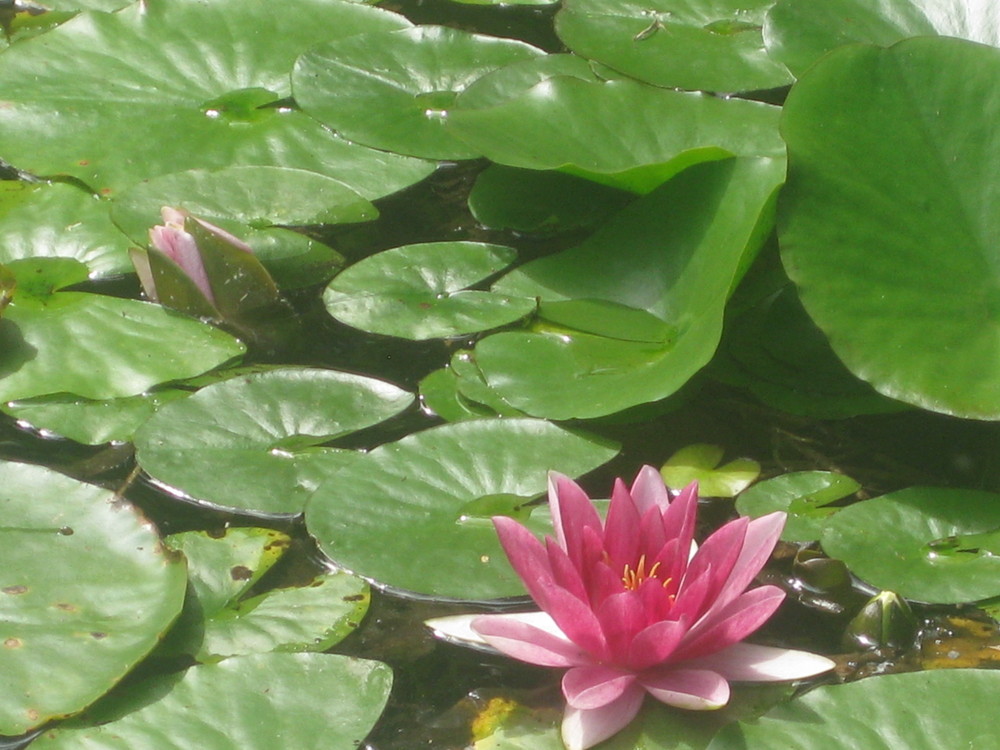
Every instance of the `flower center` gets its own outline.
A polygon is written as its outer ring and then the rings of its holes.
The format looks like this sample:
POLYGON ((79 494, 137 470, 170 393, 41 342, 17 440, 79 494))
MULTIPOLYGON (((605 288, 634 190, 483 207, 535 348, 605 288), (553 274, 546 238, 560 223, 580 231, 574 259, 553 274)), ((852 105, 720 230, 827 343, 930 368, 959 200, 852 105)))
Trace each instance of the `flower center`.
MULTIPOLYGON (((658 571, 660 566, 660 562, 655 562, 647 571, 646 566, 646 557, 644 553, 640 557, 634 569, 631 565, 626 564, 623 571, 622 582, 626 589, 635 590, 645 581, 649 579, 656 579, 658 571)), ((661 583, 663 587, 667 587, 671 580, 669 578, 661 583)))

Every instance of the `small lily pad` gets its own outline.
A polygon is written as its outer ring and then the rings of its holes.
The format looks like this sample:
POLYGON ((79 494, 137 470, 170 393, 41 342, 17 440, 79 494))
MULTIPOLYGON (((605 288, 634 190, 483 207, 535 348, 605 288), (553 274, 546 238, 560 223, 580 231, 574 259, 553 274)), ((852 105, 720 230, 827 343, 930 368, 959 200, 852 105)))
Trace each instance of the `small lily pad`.
POLYGON ((1000 495, 980 491, 934 488, 910 488, 849 506, 827 520, 821 538, 823 549, 830 556, 843 560, 856 575, 877 588, 891 590, 909 599, 926 602, 948 604, 974 601, 1000 595, 1000 495))
POLYGON ((471 242, 436 242, 404 246, 381 252, 357 263, 336 276, 326 289, 324 302, 329 313, 342 322, 366 331, 416 340, 457 336, 499 327, 513 322, 530 313, 536 307, 534 298, 505 295, 468 288, 501 271, 516 259, 515 250, 504 246, 471 242))
POLYGON ((781 539, 792 542, 804 542, 818 540, 829 518, 842 509, 828 505, 853 494, 860 488, 859 483, 849 477, 835 472, 815 471, 789 473, 762 481, 741 493, 736 502, 736 508, 741 514, 756 518, 775 511, 787 512, 787 518, 781 539))
POLYGON ((661 473, 667 486, 676 492, 697 480, 701 497, 735 497, 754 481, 760 473, 760 465, 755 461, 743 458, 734 459, 720 466, 725 450, 720 446, 708 444, 692 444, 674 453, 661 468, 661 473))

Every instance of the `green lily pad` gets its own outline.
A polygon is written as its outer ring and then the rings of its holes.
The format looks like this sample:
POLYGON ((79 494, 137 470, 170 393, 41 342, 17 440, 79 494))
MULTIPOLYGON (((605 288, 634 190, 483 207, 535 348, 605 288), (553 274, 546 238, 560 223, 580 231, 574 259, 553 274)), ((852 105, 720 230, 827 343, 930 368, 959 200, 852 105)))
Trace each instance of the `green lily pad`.
POLYGON ((78 260, 86 265, 92 278, 100 278, 132 272, 132 266, 128 258, 129 241, 111 221, 109 216, 110 202, 98 199, 88 192, 73 185, 61 183, 33 183, 14 181, 0 181, 0 235, 5 239, 0 245, 0 262, 37 257, 64 257, 78 260))
POLYGON ((323 575, 300 586, 270 590, 252 597, 244 596, 287 548, 290 538, 271 529, 229 529, 223 538, 214 538, 202 532, 186 532, 166 538, 167 544, 183 551, 187 559, 191 584, 183 613, 161 648, 172 654, 180 652, 190 654, 201 663, 231 656, 272 651, 324 651, 356 629, 368 608, 370 596, 366 582, 345 573, 323 575))
POLYGON ((681 490, 694 481, 698 481, 700 497, 721 497, 732 498, 747 488, 760 475, 760 465, 755 461, 743 458, 735 459, 720 465, 725 450, 720 446, 708 444, 692 444, 675 452, 660 469, 666 485, 675 491, 681 490))
POLYGON ((762 25, 773 0, 715 0, 711 2, 689 2, 678 0, 567 0, 556 18, 556 30, 561 40, 574 52, 644 81, 663 87, 723 92, 732 92, 774 88, 790 84, 793 79, 786 68, 767 54, 762 36, 762 25))
MULTIPOLYGON (((476 347, 476 361, 488 385, 510 405, 532 415, 558 419, 600 417, 670 396, 712 358, 721 336, 724 306, 740 270, 755 254, 770 223, 769 204, 784 171, 780 161, 736 159, 699 164, 629 206, 578 247, 521 266, 493 287, 504 294, 540 297, 542 318, 531 331, 498 333, 481 340, 476 347), (571 300, 595 300, 633 309, 634 315, 608 316, 590 330, 573 329, 544 321, 546 305, 571 300), (650 317, 662 323, 659 336, 650 336, 650 317)), ((594 316, 576 316, 579 322, 594 316)))
POLYGON ((827 520, 820 540, 827 555, 843 560, 856 575, 877 588, 891 590, 909 599, 946 604, 974 601, 1000 595, 1000 496, 988 492, 935 488, 910 488, 849 506, 827 520))
POLYGON ((562 76, 540 82, 526 92, 495 106, 466 110, 460 97, 459 108, 448 113, 448 130, 495 163, 536 170, 556 169, 633 192, 647 193, 691 164, 733 155, 784 158, 784 145, 777 132, 778 108, 757 102, 718 98, 699 93, 664 90, 627 80, 594 82, 562 76))
POLYGON ((961 40, 935 37, 906 40, 888 49, 854 46, 837 50, 815 65, 795 86, 786 103, 783 129, 790 151, 789 181, 781 193, 778 228, 784 262, 806 309, 846 366, 884 395, 931 410, 972 418, 994 419, 1000 416, 1000 315, 997 235, 1000 231, 1000 218, 993 209, 1000 170, 1000 144, 982 135, 982 124, 1000 111, 1000 50, 961 40))
POLYGON ((457 95, 482 75, 508 64, 543 54, 540 50, 522 42, 479 35, 446 27, 421 26, 408 29, 378 32, 339 39, 313 48, 298 59, 292 78, 296 102, 307 112, 345 137, 368 146, 430 159, 467 159, 481 155, 451 135, 445 127, 457 95))
POLYGON ((908 37, 937 35, 962 38, 994 46, 1000 46, 1000 15, 995 4, 976 0, 881 0, 875 4, 867 0, 827 0, 823 2, 801 2, 797 0, 778 0, 768 11, 764 29, 764 36, 769 56, 787 65, 798 76, 814 62, 837 47, 856 42, 887 46, 908 37))
POLYGON ((15 261, 8 265, 18 279, 17 293, 0 322, 0 402, 63 392, 97 400, 136 395, 159 383, 196 376, 244 353, 244 347, 236 339, 210 326, 152 304, 82 292, 58 291, 61 287, 84 280, 88 272, 79 262, 68 259, 41 258, 15 261))
POLYGON ((775 511, 787 512, 787 518, 781 539, 792 542, 805 542, 818 540, 829 518, 842 508, 828 506, 832 503, 854 494, 860 487, 859 483, 849 477, 835 472, 817 471, 805 471, 786 474, 762 481, 741 493, 736 502, 736 508, 740 514, 756 518, 775 511))
POLYGON ((511 248, 498 245, 470 242, 436 242, 404 246, 381 252, 358 262, 335 277, 324 292, 324 302, 329 313, 343 323, 366 331, 416 340, 457 336, 499 327, 513 322, 530 313, 536 307, 534 298, 509 296, 467 288, 501 271, 516 259, 516 252, 511 248))
POLYGON ((113 193, 147 178, 193 168, 208 169, 247 164, 291 167, 321 172, 340 180, 368 198, 389 194, 425 177, 434 168, 430 164, 372 150, 344 141, 284 101, 291 95, 289 76, 296 56, 313 44, 367 31, 407 28, 410 24, 401 16, 360 4, 333 0, 302 0, 284 5, 278 14, 267 0, 146 0, 111 14, 86 11, 51 31, 13 46, 0 59, 6 105, 0 112, 0 158, 24 170, 42 176, 67 175, 78 179, 101 195, 113 193))
POLYGON ((265 654, 236 657, 214 664, 190 667, 179 680, 171 675, 154 677, 132 687, 133 695, 115 696, 103 710, 117 715, 113 721, 92 727, 76 722, 45 731, 32 744, 40 750, 134 750, 141 747, 163 750, 272 750, 278 746, 306 750, 356 750, 381 713, 390 692, 393 674, 387 664, 331 654, 265 654))
POLYGON ((154 647, 181 608, 186 581, 184 561, 167 553, 151 525, 126 502, 106 489, 86 485, 42 467, 4 462, 0 464, 0 664, 5 688, 0 693, 0 734, 17 735, 57 718, 79 712, 113 686, 154 647))
POLYGON ((479 175, 468 199, 471 212, 480 223, 495 229, 512 229, 524 232, 560 232, 583 228, 594 228, 623 207, 633 198, 633 194, 559 172, 531 170, 492 165, 479 175))
POLYGON ((17 283, 16 278, 11 270, 5 266, 0 265, 0 316, 13 298, 16 288, 17 283))
POLYGON ((606 462, 618 451, 595 438, 569 432, 543 421, 513 418, 464 421, 433 428, 352 457, 315 494, 306 508, 306 526, 323 551, 338 565, 387 588, 438 598, 481 600, 524 594, 523 586, 507 562, 488 516, 468 513, 469 504, 486 496, 517 496, 522 506, 545 491, 547 473, 551 468, 575 477, 606 462))
POLYGON ((195 501, 266 516, 298 514, 329 466, 343 459, 345 451, 315 446, 383 421, 410 406, 414 396, 384 381, 337 371, 301 367, 275 370, 242 376, 208 386, 189 398, 164 405, 135 435, 137 463, 154 479, 195 501))
POLYGON ((994 670, 956 669, 885 675, 861 680, 853 683, 820 687, 793 701, 780 705, 762 717, 723 728, 708 746, 709 750, 810 750, 821 747, 825 750, 897 750, 936 750, 944 747, 986 749, 995 744, 996 730, 991 697, 1000 686, 1000 673, 994 670))

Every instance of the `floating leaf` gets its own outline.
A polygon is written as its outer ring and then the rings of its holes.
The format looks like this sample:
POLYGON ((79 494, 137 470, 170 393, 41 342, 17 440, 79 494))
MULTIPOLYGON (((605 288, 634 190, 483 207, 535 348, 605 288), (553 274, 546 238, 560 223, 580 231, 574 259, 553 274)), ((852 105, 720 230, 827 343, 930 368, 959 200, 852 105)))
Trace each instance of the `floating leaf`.
POLYGON ((468 516, 469 503, 487 496, 517 496, 522 506, 545 491, 547 473, 551 468, 575 477, 609 460, 617 451, 596 439, 568 432, 544 421, 523 419, 491 419, 466 421, 430 429, 353 457, 319 488, 306 508, 306 525, 323 550, 337 565, 384 586, 437 598, 478 600, 523 594, 523 586, 509 566, 487 516, 468 516))
POLYGON ((1000 595, 1000 496, 987 492, 934 488, 910 488, 849 506, 827 520, 821 538, 824 550, 831 556, 843 560, 856 575, 877 588, 891 590, 909 599, 946 604, 974 601, 1000 595))
POLYGON ((383 31, 339 39, 313 48, 299 59, 292 76, 296 101, 305 111, 349 139, 373 147, 430 159, 468 159, 480 154, 452 136, 445 127, 457 95, 482 75, 508 64, 540 55, 541 51, 525 43, 436 26, 422 26, 396 31, 383 31))
POLYGON ((516 297, 468 288, 501 271, 516 259, 516 252, 511 248, 498 245, 470 242, 433 242, 399 247, 365 258, 339 274, 328 286, 324 295, 324 302, 329 313, 343 323, 371 332, 418 340, 456 336, 499 327, 515 321, 530 313, 535 307, 535 300, 527 297, 516 297))
POLYGON ((989 748, 995 740, 996 730, 991 700, 994 691, 1000 688, 1000 672, 993 670, 970 670, 962 669, 884 675, 846 684, 820 687, 795 700, 779 706, 760 718, 724 727, 709 745, 709 750, 806 750, 819 747, 829 750, 898 750, 937 750, 943 747, 989 748))
POLYGON ((381 713, 391 689, 391 668, 379 662, 328 654, 258 654, 227 659, 217 664, 190 667, 180 680, 171 675, 154 677, 132 687, 132 695, 116 695, 101 708, 116 720, 93 727, 76 722, 45 731, 33 744, 39 750, 81 750, 100 747, 104 750, 132 750, 143 747, 161 750, 272 750, 277 746, 307 750, 356 750, 381 713))
POLYGON ((242 354, 245 349, 236 339, 210 326, 152 304, 82 292, 58 291, 62 287, 86 279, 86 267, 70 259, 43 258, 14 261, 9 266, 19 281, 16 299, 7 307, 0 324, 0 402, 62 392, 93 399, 105 399, 136 395, 159 383, 196 376, 242 354))
POLYGON ((1000 234, 1000 218, 994 210, 1000 170, 1000 142, 984 136, 981 124, 1000 114, 1000 50, 950 38, 920 38, 903 41, 887 50, 861 46, 844 47, 823 59, 795 86, 786 103, 783 129, 790 151, 789 181, 780 195, 779 237, 788 274, 798 286, 803 304, 846 366, 884 395, 931 410, 973 418, 994 419, 1000 416, 1000 306, 996 235, 1000 234))
POLYGON ((740 268, 755 254, 769 220, 768 205, 784 171, 781 163, 770 160, 728 160, 697 165, 629 206, 578 247, 523 265, 493 286, 496 291, 512 295, 540 297, 543 305, 570 300, 596 300, 633 309, 633 314, 605 318, 597 331, 578 331, 540 321, 533 331, 495 333, 476 344, 476 361, 489 386, 507 403, 529 414, 557 419, 597 417, 670 396, 711 359, 720 338, 725 303, 740 268), (662 328, 651 342, 649 318, 658 318, 662 328), (667 328, 677 333, 662 341, 667 328))
POLYGON ((316 43, 367 31, 407 28, 410 24, 401 16, 361 4, 331 0, 301 0, 285 5, 277 15, 268 0, 145 0, 114 13, 84 12, 49 32, 11 47, 0 59, 0 80, 4 81, 5 106, 0 111, 0 158, 24 170, 42 176, 67 175, 82 181, 98 194, 109 194, 147 178, 191 168, 209 169, 242 164, 281 166, 318 171, 340 180, 368 198, 386 195, 425 177, 433 165, 357 146, 339 138, 285 101, 291 95, 289 73, 298 54, 316 43))
POLYGON ((528 169, 558 169, 612 186, 645 194, 693 163, 734 155, 784 158, 784 145, 777 133, 778 108, 757 102, 712 97, 702 94, 658 89, 628 80, 590 82, 572 77, 556 77, 533 86, 526 92, 496 106, 466 110, 460 98, 459 108, 448 113, 449 130, 496 163, 528 169))
POLYGON ((809 471, 788 473, 760 482, 741 493, 736 502, 736 508, 741 514, 756 518, 775 511, 787 512, 787 518, 781 539, 792 542, 804 542, 818 540, 829 518, 842 508, 827 506, 857 492, 860 486, 854 479, 835 472, 809 471))
POLYGON ((744 490, 760 473, 760 465, 755 461, 743 458, 732 460, 720 466, 724 451, 721 446, 706 444, 693 444, 679 450, 670 457, 660 470, 667 486, 675 491, 681 490, 693 481, 698 481, 699 495, 703 497, 721 497, 732 498, 744 490))
POLYGON ((726 0, 722 2, 696 3, 667 0, 568 0, 556 18, 556 30, 560 38, 574 52, 644 81, 664 87, 723 92, 732 92, 774 88, 786 85, 792 80, 785 66, 768 56, 762 37, 763 21, 773 0, 726 0))
POLYGON ((243 376, 208 386, 189 398, 165 405, 135 434, 137 463, 156 480, 199 502, 264 515, 298 514, 328 467, 342 458, 344 451, 314 447, 390 418, 411 404, 414 396, 384 381, 344 372, 301 367, 275 370, 243 376))
POLYGON ((4 687, 0 694, 0 735, 18 735, 53 719, 78 712, 106 692, 158 643, 158 639, 181 609, 186 581, 183 559, 168 555, 151 525, 126 502, 107 490, 87 485, 41 467, 0 462, 0 658, 4 687))

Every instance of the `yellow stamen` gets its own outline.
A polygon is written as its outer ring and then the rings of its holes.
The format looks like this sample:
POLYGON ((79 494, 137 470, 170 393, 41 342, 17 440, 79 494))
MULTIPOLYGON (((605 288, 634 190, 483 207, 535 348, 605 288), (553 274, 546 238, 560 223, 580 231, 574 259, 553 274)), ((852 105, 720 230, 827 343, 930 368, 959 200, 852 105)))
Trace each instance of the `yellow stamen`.
MULTIPOLYGON (((647 572, 646 567, 646 556, 642 553, 634 569, 628 564, 625 565, 621 581, 625 587, 630 590, 636 590, 645 580, 656 578, 660 566, 660 562, 654 563, 647 572)), ((661 584, 665 587, 669 584, 671 579, 668 579, 661 584)))

